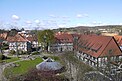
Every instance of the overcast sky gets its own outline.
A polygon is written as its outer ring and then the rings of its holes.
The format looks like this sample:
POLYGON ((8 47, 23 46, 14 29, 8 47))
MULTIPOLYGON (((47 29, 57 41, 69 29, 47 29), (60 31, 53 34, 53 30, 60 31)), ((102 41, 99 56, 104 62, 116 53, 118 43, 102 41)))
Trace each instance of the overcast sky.
POLYGON ((66 27, 82 26, 86 26, 103 25, 118 25, 122 24, 122 0, 0 0, 0 28, 3 29, 8 29, 14 25, 14 27, 20 28, 31 29, 36 29, 34 28, 41 29, 47 29, 66 27))

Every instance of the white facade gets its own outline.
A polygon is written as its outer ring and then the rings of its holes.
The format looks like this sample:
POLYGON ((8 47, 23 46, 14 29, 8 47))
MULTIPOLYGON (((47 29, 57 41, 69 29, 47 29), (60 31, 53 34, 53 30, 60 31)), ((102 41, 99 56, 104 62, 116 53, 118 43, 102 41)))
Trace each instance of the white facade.
MULTIPOLYGON (((88 54, 86 54, 82 52, 77 52, 77 55, 76 55, 78 58, 80 60, 87 64, 88 64, 94 67, 105 67, 108 62, 108 58, 107 57, 103 57, 99 58, 93 57, 88 54)), ((117 62, 115 61, 121 61, 122 60, 122 56, 114 56, 110 58, 111 63, 113 61, 117 62)))
POLYGON ((9 50, 15 50, 15 51, 19 50, 24 51, 28 51, 29 46, 27 45, 29 45, 28 42, 9 42, 9 50))
POLYGON ((54 44, 51 46, 51 50, 54 51, 62 52, 63 51, 73 51, 73 43, 56 43, 58 44, 54 44))

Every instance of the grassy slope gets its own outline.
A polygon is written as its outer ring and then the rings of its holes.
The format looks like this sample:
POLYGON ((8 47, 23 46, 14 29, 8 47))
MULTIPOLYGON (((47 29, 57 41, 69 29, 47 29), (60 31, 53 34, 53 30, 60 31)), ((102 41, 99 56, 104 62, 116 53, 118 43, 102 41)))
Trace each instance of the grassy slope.
POLYGON ((19 64, 19 67, 16 67, 12 68, 14 67, 10 68, 6 68, 5 71, 5 76, 8 76, 8 74, 16 74, 14 75, 18 74, 22 74, 26 73, 29 69, 33 68, 38 64, 43 61, 42 60, 41 58, 38 58, 34 60, 27 60, 16 63, 17 64, 19 64))

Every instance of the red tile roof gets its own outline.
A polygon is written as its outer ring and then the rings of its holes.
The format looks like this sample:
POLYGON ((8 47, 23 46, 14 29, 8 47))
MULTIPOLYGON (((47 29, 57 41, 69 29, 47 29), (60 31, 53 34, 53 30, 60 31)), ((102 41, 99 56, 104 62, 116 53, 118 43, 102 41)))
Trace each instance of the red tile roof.
POLYGON ((62 33, 56 33, 55 36, 56 41, 62 43, 73 43, 73 36, 71 34, 67 33, 66 33, 60 32, 62 33))
POLYGON ((1 33, 0 36, 1 39, 6 39, 8 34, 6 33, 1 33))
POLYGON ((120 46, 122 46, 122 36, 118 35, 115 35, 114 37, 117 42, 119 45, 120 46))
POLYGON ((119 47, 114 38, 114 37, 103 36, 91 35, 81 35, 79 40, 78 41, 78 46, 77 46, 79 51, 81 51, 94 57, 103 57, 109 55, 109 54, 111 50, 112 52, 110 55, 113 56, 122 55, 122 53, 119 47))
POLYGON ((28 40, 24 37, 19 34, 17 34, 13 37, 7 37, 7 41, 10 42, 27 42, 28 40))
POLYGON ((37 41, 37 37, 26 37, 28 40, 32 42, 33 41, 37 41))

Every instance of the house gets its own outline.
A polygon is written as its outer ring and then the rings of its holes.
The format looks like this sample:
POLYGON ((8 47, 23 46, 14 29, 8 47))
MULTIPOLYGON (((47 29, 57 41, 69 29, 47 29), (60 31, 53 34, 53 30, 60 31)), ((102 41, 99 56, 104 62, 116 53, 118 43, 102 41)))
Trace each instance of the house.
POLYGON ((31 43, 33 49, 34 48, 38 48, 36 47, 40 44, 38 44, 37 36, 33 35, 26 31, 22 31, 17 33, 19 34, 25 38, 31 43))
POLYGON ((7 37, 7 40, 9 44, 9 50, 13 50, 18 51, 16 50, 27 51, 31 51, 31 44, 28 39, 27 39, 20 34, 17 34, 13 37, 9 37, 11 36, 7 37))
POLYGON ((73 36, 71 34, 64 32, 59 32, 55 34, 55 43, 51 45, 51 50, 56 52, 56 51, 60 52, 65 51, 73 51, 73 36))
POLYGON ((38 40, 36 36, 34 36, 30 35, 25 38, 32 44, 32 48, 36 48, 39 44, 38 45, 38 40))
POLYGON ((113 62, 111 61, 117 62, 121 61, 122 58, 122 54, 121 50, 118 45, 114 37, 106 36, 89 35, 80 35, 79 39, 77 41, 77 45, 75 45, 75 49, 77 52, 77 57, 81 60, 90 65, 96 67, 102 67, 107 66, 105 65, 109 62, 113 62))

